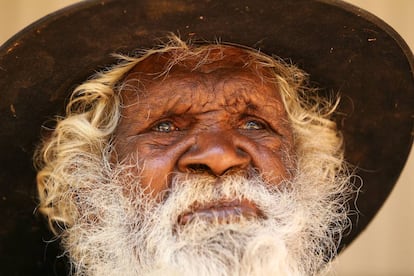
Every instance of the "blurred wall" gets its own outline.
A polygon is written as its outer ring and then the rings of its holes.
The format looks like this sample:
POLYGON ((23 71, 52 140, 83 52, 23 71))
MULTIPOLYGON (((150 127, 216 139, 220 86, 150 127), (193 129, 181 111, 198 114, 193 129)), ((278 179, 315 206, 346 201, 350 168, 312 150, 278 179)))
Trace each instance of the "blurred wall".
MULTIPOLYGON (((403 276, 414 275, 414 177, 414 153, 412 152, 409 160, 392 194, 380 212, 364 233, 347 249, 337 259, 335 263, 335 271, 331 275, 344 276, 403 276)), ((60 8, 76 2, 75 0, 0 0, 0 44, 27 25, 43 16, 60 8)), ((347 0, 350 2, 373 13, 384 20, 400 33, 410 46, 414 50, 414 1, 410 0, 347 0)))

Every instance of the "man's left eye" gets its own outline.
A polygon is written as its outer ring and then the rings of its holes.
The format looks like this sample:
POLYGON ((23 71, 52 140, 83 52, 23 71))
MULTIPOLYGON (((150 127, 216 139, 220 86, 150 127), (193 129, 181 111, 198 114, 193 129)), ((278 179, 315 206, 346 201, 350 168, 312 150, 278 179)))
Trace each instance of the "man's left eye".
POLYGON ((250 121, 246 121, 240 128, 242 129, 251 130, 259 130, 264 129, 266 128, 265 124, 259 121, 255 120, 248 120, 250 121))
POLYGON ((153 126, 152 129, 153 131, 160 132, 168 133, 172 131, 178 130, 178 129, 172 122, 168 121, 162 121, 153 126))

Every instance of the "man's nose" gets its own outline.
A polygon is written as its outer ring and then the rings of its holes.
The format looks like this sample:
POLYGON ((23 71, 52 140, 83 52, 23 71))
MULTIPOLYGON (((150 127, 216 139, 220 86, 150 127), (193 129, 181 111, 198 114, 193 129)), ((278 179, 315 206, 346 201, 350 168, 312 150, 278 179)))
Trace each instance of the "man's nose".
POLYGON ((245 169, 251 164, 251 156, 245 151, 241 147, 235 134, 219 132, 211 132, 197 135, 196 142, 182 155, 178 161, 178 169, 183 172, 196 171, 206 171, 216 176, 220 176, 232 169, 245 169))

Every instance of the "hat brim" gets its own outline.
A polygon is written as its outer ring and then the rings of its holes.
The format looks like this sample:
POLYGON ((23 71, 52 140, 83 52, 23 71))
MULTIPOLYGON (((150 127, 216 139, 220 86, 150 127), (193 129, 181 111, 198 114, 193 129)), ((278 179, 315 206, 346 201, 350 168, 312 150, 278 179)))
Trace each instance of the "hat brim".
MULTIPOLYGON (((151 0, 132 1, 128 0, 106 1, 85 1, 52 14, 36 22, 13 37, 0 48, 0 147, 1 157, 0 190, 3 197, 0 208, 6 214, 0 235, 1 245, 0 254, 5 262, 16 267, 14 258, 21 260, 21 269, 26 269, 31 274, 44 274, 45 269, 44 247, 40 245, 46 231, 32 214, 36 204, 35 172, 32 165, 32 153, 39 140, 40 126, 56 114, 63 114, 64 103, 73 88, 95 72, 114 62, 111 53, 132 53, 138 49, 153 47, 159 38, 170 32, 178 34, 184 39, 190 38, 208 41, 230 42, 256 48, 267 54, 273 54, 291 61, 310 74, 311 82, 321 88, 320 93, 325 96, 338 92, 342 100, 335 118, 344 136, 347 161, 358 168, 356 172, 364 181, 358 200, 359 217, 353 216, 353 229, 342 241, 341 248, 351 242, 366 226, 374 216, 390 192, 404 165, 412 144, 414 95, 413 56, 408 47, 396 32, 376 17, 351 5, 338 1, 280 0, 276 1, 256 0, 231 1, 151 0), (26 259, 20 249, 29 248, 26 259)), ((56 249, 48 250, 48 256, 53 256, 56 249)))

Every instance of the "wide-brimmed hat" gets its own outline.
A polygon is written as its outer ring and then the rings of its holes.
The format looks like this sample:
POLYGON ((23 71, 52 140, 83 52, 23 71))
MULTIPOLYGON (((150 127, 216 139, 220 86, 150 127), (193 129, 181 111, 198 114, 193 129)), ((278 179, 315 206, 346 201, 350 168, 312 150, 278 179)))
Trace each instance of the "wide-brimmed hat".
POLYGON ((37 204, 35 173, 32 163, 33 152, 39 140, 41 126, 58 114, 64 114, 64 103, 73 89, 95 72, 113 63, 112 53, 134 54, 137 49, 150 48, 159 43, 158 39, 172 32, 184 39, 204 41, 220 41, 244 45, 292 62, 310 74, 311 83, 319 87, 322 97, 340 93, 342 100, 335 118, 344 136, 346 160, 357 168, 356 173, 364 181, 358 199, 359 216, 352 216, 353 224, 352 230, 342 241, 341 248, 349 244, 370 222, 392 189, 404 165, 413 141, 414 85, 414 58, 407 45, 395 31, 381 20, 363 10, 337 0, 272 0, 168 0, 96 0, 79 3, 45 17, 15 35, 0 48, 0 208, 3 220, 0 230, 0 251, 2 269, 14 271, 15 275, 43 275, 64 273, 64 260, 55 256, 59 255, 58 242, 49 242, 52 236, 48 233, 41 218, 33 213, 37 204))

